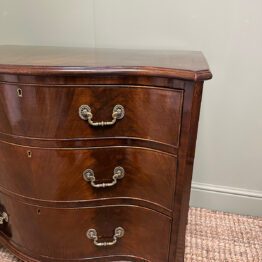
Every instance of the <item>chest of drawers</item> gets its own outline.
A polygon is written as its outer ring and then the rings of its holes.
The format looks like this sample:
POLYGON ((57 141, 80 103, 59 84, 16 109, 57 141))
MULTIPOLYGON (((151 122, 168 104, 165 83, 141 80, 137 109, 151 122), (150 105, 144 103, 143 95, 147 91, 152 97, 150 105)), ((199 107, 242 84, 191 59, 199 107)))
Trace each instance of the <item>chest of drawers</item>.
POLYGON ((24 261, 39 261, 43 262, 60 261, 150 261, 154 262, 183 261, 187 218, 196 138, 203 82, 212 77, 204 58, 200 52, 143 51, 71 48, 2 46, 0 53, 0 243, 8 248, 24 261))

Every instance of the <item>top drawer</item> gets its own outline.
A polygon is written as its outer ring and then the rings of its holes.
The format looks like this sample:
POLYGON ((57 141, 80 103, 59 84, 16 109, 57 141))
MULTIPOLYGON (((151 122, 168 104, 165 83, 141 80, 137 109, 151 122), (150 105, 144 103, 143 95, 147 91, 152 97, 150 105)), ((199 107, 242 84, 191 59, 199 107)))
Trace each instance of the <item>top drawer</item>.
POLYGON ((38 86, 6 84, 0 84, 0 132, 19 136, 34 137, 45 139, 78 139, 95 138, 124 137, 145 139, 178 146, 183 97, 183 90, 167 89, 154 87, 132 86, 105 86, 99 85, 95 86, 38 86), (117 105, 121 105, 124 110, 124 115, 114 121, 114 118, 118 118, 120 111, 113 114, 113 108, 117 105), (79 108, 83 105, 88 105, 92 113, 88 115, 83 106, 81 111, 82 119, 79 114, 79 108), (86 120, 89 115, 91 121, 86 120))

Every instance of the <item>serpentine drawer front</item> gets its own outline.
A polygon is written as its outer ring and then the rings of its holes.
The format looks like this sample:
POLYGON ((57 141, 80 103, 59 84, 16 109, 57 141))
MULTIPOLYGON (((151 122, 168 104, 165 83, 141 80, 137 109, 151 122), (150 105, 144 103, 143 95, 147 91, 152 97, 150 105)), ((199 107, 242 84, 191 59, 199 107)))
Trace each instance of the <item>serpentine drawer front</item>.
POLYGON ((39 86, 24 86, 5 84, 0 84, 0 91, 1 98, 0 109, 0 116, 2 121, 0 132, 14 135, 45 138, 67 139, 72 138, 111 137, 133 137, 141 139, 153 140, 172 145, 177 146, 179 136, 183 94, 182 90, 164 90, 160 88, 133 86, 103 86, 65 87, 51 86, 47 87, 39 86), (15 103, 8 103, 10 97, 15 103), (22 96, 19 96, 18 90, 21 90, 22 96), (153 128, 147 128, 154 123, 153 128))
POLYGON ((201 52, 169 51, 143 51, 48 47, 0 46, 0 243, 10 250, 23 261, 36 262, 125 261, 184 262, 185 235, 199 114, 204 81, 213 77, 201 52))
POLYGON ((168 217, 159 213, 142 207, 126 206, 121 206, 73 209, 65 208, 60 209, 52 208, 42 208, 17 202, 6 197, 2 203, 8 211, 10 225, 15 228, 19 228, 19 231, 12 231, 12 244, 24 248, 28 254, 39 254, 43 257, 39 261, 45 261, 45 256, 56 261, 66 259, 78 259, 113 256, 123 257, 121 261, 129 257, 145 259, 142 261, 161 261, 161 259, 167 260, 171 225, 171 219, 168 217), (87 232, 91 229, 95 230, 97 234, 97 239, 91 237, 87 232), (120 228, 119 236, 114 237, 118 228, 120 228), (25 223, 30 218, 31 223, 25 223))
POLYGON ((33 198, 41 200, 62 201, 78 201, 97 200, 101 198, 118 198, 123 200, 129 198, 138 199, 142 202, 146 202, 160 206, 171 211, 172 207, 175 183, 176 167, 176 157, 172 155, 148 149, 142 149, 127 147, 116 148, 84 149, 44 149, 16 146, 0 142, 0 182, 0 186, 9 191, 29 198, 33 198), (152 163, 159 163, 153 166, 152 163), (170 181, 174 181, 172 186, 170 181))

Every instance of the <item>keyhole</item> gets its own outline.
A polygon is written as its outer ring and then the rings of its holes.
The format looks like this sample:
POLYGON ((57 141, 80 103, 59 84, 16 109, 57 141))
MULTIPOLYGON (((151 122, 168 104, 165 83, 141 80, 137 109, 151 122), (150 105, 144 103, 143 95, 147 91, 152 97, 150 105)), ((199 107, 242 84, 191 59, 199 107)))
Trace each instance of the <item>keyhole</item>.
POLYGON ((27 152, 28 159, 29 158, 33 157, 32 156, 32 153, 29 149, 27 152))
POLYGON ((19 87, 17 90, 18 97, 22 97, 23 96, 22 91, 21 87, 20 89, 19 87))

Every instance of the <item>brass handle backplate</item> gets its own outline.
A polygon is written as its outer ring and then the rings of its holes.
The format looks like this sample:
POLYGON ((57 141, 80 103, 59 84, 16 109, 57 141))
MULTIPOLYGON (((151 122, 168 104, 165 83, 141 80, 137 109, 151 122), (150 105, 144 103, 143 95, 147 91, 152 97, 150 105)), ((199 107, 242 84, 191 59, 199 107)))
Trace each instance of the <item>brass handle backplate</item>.
POLYGON ((113 120, 109 121, 103 122, 105 121, 98 122, 94 122, 93 119, 93 114, 92 114, 90 106, 86 105, 81 105, 79 108, 79 115, 81 119, 86 120, 87 120, 90 125, 95 127, 100 126, 108 126, 113 125, 117 122, 116 121, 121 119, 124 117, 125 113, 124 107, 121 105, 117 105, 113 108, 112 119, 113 120))
POLYGON ((122 238, 123 237, 125 232, 123 228, 121 227, 117 227, 115 230, 113 238, 114 239, 110 242, 98 242, 98 238, 97 231, 94 229, 89 229, 86 234, 87 238, 93 240, 94 245, 100 247, 112 246, 116 244, 118 239, 122 238))
POLYGON ((4 224, 4 222, 7 222, 7 224, 9 220, 8 215, 6 212, 2 212, 2 214, 0 216, 0 224, 4 224))
POLYGON ((83 173, 83 177, 87 182, 91 182, 91 185, 96 188, 101 188, 110 187, 116 184, 118 179, 122 179, 124 177, 125 173, 124 168, 119 166, 114 169, 113 181, 108 183, 104 183, 98 184, 95 183, 96 180, 94 172, 92 169, 86 169, 83 173))

